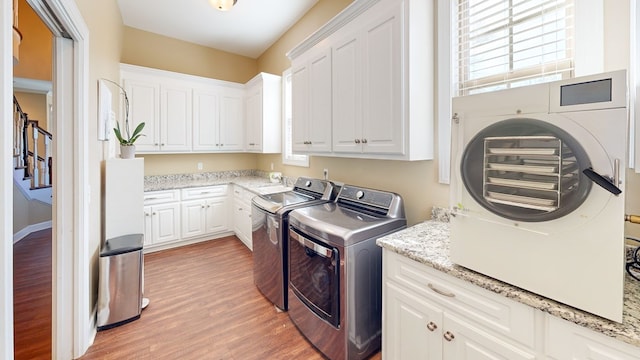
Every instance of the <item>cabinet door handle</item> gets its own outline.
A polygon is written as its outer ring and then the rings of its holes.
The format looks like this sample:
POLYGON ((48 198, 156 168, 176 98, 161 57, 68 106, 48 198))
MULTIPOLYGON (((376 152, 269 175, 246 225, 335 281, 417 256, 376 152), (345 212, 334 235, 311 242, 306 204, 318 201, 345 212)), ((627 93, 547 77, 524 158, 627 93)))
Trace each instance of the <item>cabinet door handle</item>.
POLYGON ((158 146, 159 144, 158 143, 154 143, 154 146, 158 146))
POLYGON ((205 207, 210 208, 210 205, 208 205, 205 207))
POLYGON ((450 333, 452 332, 446 331, 443 335, 443 336, 447 341, 451 341, 455 338, 454 334, 450 333))
POLYGON ((441 295, 448 297, 455 297, 455 294, 450 292, 439 289, 436 287, 431 283, 429 283, 428 286, 431 290, 441 295))
POLYGON ((355 143, 358 144, 361 142, 360 139, 355 139, 355 143))
POLYGON ((437 329, 437 325, 435 323, 431 322, 430 321, 427 325, 428 330, 432 331, 432 332, 436 330, 437 329))
POLYGON ((154 212, 153 211, 152 215, 156 215, 158 213, 154 212))
POLYGON ((364 139, 362 139, 362 143, 365 144, 368 142, 366 138, 364 139))

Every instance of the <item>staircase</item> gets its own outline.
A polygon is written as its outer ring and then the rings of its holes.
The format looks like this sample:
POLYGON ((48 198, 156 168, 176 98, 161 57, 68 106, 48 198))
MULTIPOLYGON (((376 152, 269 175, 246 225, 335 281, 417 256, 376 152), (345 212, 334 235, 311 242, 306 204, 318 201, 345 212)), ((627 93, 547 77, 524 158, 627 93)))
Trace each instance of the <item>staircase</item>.
POLYGON ((52 171, 52 159, 51 152, 52 134, 40 127, 37 120, 30 120, 27 113, 23 112, 17 100, 14 95, 13 101, 14 143, 13 161, 14 163, 14 180, 17 184, 25 196, 29 199, 34 199, 48 204, 52 204, 52 193, 51 189, 52 171))

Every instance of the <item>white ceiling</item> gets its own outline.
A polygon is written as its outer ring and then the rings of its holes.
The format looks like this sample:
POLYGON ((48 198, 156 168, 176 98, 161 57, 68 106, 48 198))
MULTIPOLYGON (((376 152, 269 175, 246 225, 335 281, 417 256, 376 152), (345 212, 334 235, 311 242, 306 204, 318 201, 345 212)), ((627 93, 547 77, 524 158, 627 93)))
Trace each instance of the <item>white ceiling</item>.
POLYGON ((131 27, 193 43, 253 58, 257 58, 279 38, 309 10, 319 0, 238 0, 236 5, 229 11, 225 12, 220 11, 211 6, 208 0, 117 0, 124 24, 131 27))

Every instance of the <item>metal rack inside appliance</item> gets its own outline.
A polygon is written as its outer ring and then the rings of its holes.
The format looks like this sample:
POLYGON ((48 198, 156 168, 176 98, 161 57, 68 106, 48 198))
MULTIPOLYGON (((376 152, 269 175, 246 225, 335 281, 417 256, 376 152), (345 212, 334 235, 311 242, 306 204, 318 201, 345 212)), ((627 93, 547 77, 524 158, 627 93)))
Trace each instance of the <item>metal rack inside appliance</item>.
POLYGON ((485 199, 491 203, 507 205, 518 208, 535 210, 543 212, 551 212, 560 208, 565 197, 577 188, 579 173, 576 158, 569 148, 561 139, 550 135, 539 136, 504 136, 488 137, 484 139, 483 194, 485 199))

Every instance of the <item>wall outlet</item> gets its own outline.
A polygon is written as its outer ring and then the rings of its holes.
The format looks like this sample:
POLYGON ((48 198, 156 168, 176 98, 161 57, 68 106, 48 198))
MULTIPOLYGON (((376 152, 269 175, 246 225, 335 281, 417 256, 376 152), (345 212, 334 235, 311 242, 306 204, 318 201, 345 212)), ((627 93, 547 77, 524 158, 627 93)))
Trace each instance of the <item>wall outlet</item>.
POLYGON ((197 165, 197 170, 203 170, 203 164, 202 162, 198 162, 197 165))
POLYGON ((323 169, 323 176, 324 180, 328 180, 329 174, 329 172, 327 168, 323 169))

